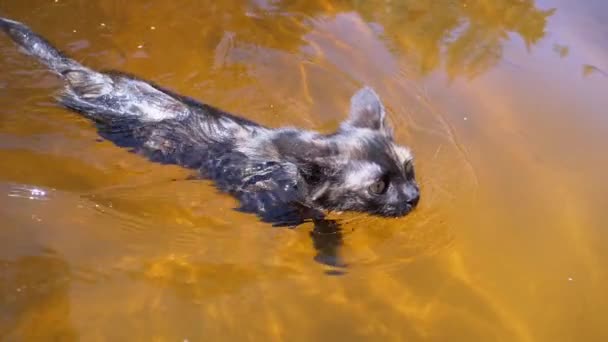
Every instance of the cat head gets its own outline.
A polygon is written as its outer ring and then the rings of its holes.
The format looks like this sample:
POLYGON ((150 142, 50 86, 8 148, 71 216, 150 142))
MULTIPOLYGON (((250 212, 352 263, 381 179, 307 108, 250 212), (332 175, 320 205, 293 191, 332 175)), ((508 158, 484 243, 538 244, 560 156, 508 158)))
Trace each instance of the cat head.
POLYGON ((415 208, 420 198, 419 188, 415 179, 413 156, 408 148, 398 144, 394 141, 392 129, 387 119, 385 108, 376 92, 368 86, 356 92, 351 99, 350 115, 341 125, 337 132, 327 137, 327 142, 332 152, 327 157, 318 159, 318 164, 323 176, 318 178, 318 184, 314 189, 311 196, 316 204, 328 210, 366 212, 383 216, 404 216, 415 208))

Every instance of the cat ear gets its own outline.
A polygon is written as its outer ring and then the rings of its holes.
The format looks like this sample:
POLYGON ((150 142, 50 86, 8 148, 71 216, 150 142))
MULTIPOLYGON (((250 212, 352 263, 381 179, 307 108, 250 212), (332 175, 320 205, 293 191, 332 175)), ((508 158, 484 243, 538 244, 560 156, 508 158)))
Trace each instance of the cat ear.
POLYGON ((365 128, 383 131, 389 135, 391 134, 391 130, 387 121, 385 108, 377 93, 371 87, 364 87, 358 91, 352 96, 351 101, 349 118, 344 122, 342 124, 342 128, 347 128, 351 127, 358 128, 365 128))

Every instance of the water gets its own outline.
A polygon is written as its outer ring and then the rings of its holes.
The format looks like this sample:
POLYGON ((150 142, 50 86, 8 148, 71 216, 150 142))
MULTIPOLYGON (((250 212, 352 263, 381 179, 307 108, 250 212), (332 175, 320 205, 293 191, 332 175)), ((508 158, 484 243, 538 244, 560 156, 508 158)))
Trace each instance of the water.
POLYGON ((415 213, 402 219, 382 219, 354 214, 334 215, 342 231, 311 234, 311 224, 290 230, 272 228, 250 215, 234 212, 235 201, 204 182, 189 180, 190 170, 154 164, 98 138, 90 122, 57 106, 52 97, 61 83, 2 37, 0 44, 0 341, 110 341, 323 340, 495 341, 606 341, 608 333, 604 320, 608 312, 607 194, 608 80, 608 5, 602 0, 354 1, 283 1, 255 0, 156 2, 4 0, 0 6, 1 15, 24 21, 75 58, 95 68, 125 70, 270 126, 290 125, 330 132, 345 116, 350 95, 363 84, 374 86, 389 108, 398 141, 413 147, 423 198, 415 213))

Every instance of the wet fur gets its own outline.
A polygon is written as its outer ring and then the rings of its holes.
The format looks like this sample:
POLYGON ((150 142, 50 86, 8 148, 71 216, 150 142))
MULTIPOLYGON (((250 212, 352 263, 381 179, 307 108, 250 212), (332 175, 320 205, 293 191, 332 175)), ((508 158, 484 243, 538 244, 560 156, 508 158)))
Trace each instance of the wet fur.
POLYGON ((410 212, 418 202, 419 193, 411 167, 411 155, 408 149, 394 143, 391 129, 388 125, 384 108, 377 94, 370 88, 363 88, 352 97, 350 116, 335 133, 328 135, 292 128, 271 129, 170 91, 154 84, 123 73, 94 71, 67 57, 22 23, 0 18, 0 27, 23 49, 65 80, 65 88, 58 98, 61 104, 95 121, 101 135, 122 146, 157 162, 175 164, 198 170, 201 177, 212 180, 220 190, 230 193, 241 201, 241 210, 258 214, 263 220, 280 225, 295 225, 308 218, 321 218, 324 210, 352 210, 387 216, 401 216, 410 212), (385 180, 389 185, 383 194, 372 194, 369 190, 370 185, 379 180, 385 180))

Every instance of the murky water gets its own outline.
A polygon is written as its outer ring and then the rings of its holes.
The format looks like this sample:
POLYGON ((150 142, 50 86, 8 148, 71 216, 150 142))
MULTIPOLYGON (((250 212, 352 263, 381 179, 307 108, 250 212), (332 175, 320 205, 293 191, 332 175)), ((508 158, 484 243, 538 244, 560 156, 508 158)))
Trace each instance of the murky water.
POLYGON ((329 132, 345 117, 350 95, 363 84, 374 86, 386 102, 399 141, 414 148, 423 197, 418 211, 403 219, 382 219, 352 214, 337 215, 341 233, 313 234, 309 224, 292 230, 271 228, 251 215, 234 212, 235 201, 205 182, 188 180, 190 170, 154 164, 98 138, 90 122, 55 105, 53 97, 61 82, 21 53, 2 35, 0 41, 0 341, 152 341, 283 340, 287 341, 378 340, 437 341, 608 341, 608 226, 608 155, 605 151, 608 141, 608 6, 604 0, 338 1, 162 1, 6 0, 0 4, 0 14, 26 22, 81 62, 97 68, 125 70, 270 126, 292 125, 329 132))

